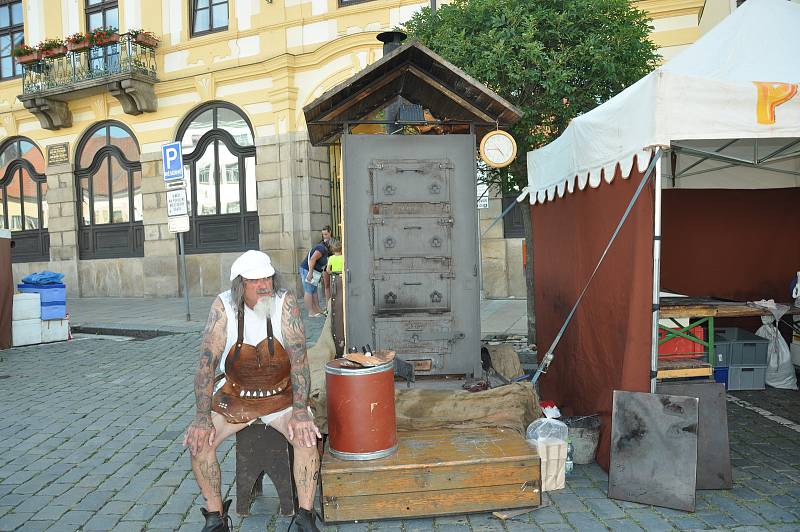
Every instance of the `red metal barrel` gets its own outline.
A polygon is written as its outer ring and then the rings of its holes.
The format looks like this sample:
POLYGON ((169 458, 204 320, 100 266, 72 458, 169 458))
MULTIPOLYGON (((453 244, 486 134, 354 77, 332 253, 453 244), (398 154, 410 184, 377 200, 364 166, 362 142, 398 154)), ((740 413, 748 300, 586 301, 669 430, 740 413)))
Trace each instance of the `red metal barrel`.
POLYGON ((367 460, 385 457, 394 453, 397 448, 396 420, 394 392, 394 361, 372 367, 347 367, 353 363, 342 359, 337 359, 326 363, 327 410, 330 452, 334 457, 346 460, 367 460))

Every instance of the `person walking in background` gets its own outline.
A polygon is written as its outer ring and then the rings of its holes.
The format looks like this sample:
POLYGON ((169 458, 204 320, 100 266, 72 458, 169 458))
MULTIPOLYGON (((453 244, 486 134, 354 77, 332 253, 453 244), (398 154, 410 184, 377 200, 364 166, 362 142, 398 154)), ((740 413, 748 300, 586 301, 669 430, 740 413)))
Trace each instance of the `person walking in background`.
POLYGON ((326 271, 330 273, 342 273, 343 269, 343 259, 341 242, 335 239, 331 239, 329 243, 331 254, 328 259, 326 271))
MULTIPOLYGON (((323 272, 323 287, 324 293, 321 294, 321 298, 324 303, 323 306, 327 310, 327 301, 330 296, 330 279, 326 272, 323 272)), ((332 230, 330 225, 325 225, 321 230, 321 239, 320 243, 325 243, 330 252, 330 247, 329 242, 333 239, 332 234, 332 230)))
POLYGON ((332 230, 330 225, 325 225, 321 230, 321 242, 319 243, 329 243, 329 242, 332 238, 332 230))
POLYGON ((327 243, 321 242, 312 247, 299 266, 299 272, 304 292, 304 304, 309 317, 313 318, 326 316, 326 312, 320 308, 318 295, 317 293, 323 271, 326 269, 329 253, 327 243))
POLYGON ((343 270, 343 259, 341 242, 334 238, 330 238, 328 245, 331 254, 328 258, 328 263, 324 272, 323 276, 325 291, 326 310, 328 306, 327 302, 331 297, 331 273, 341 274, 343 270))

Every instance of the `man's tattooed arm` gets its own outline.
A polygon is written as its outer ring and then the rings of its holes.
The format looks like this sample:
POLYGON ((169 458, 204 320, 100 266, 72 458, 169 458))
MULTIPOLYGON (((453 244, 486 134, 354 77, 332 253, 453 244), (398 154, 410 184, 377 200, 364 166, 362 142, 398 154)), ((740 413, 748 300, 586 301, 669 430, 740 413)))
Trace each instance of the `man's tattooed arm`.
POLYGON ((194 382, 194 387, 196 399, 196 407, 195 424, 202 426, 211 426, 211 406, 215 374, 215 370, 224 349, 226 338, 227 318, 222 301, 218 296, 212 305, 203 334, 201 345, 201 351, 194 382))
POLYGON ((293 391, 293 406, 296 413, 299 409, 306 413, 310 388, 310 372, 307 359, 305 331, 299 305, 294 294, 290 291, 286 295, 284 299, 282 317, 282 330, 285 346, 291 365, 291 380, 293 391))

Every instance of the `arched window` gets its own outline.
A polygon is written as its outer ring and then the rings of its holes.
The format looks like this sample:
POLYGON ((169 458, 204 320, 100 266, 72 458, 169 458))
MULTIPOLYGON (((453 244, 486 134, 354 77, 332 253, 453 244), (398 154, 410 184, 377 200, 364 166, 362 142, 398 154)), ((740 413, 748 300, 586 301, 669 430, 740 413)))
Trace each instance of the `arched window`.
POLYGON ((22 137, 12 137, 0 145, 0 228, 10 229, 15 243, 12 254, 13 262, 49 261, 49 238, 47 230, 48 210, 46 198, 47 185, 42 153, 29 139, 22 137))
POLYGON ((191 219, 190 232, 186 235, 185 248, 187 253, 226 252, 258 249, 259 228, 256 202, 255 149, 251 125, 239 109, 227 103, 217 102, 200 107, 192 112, 180 127, 177 138, 181 143, 189 196, 191 203, 191 219))
POLYGON ((108 121, 96 125, 84 134, 77 147, 75 172, 79 207, 79 231, 78 236, 80 259, 135 257, 144 256, 143 236, 140 150, 136 139, 127 127, 118 122, 108 121))

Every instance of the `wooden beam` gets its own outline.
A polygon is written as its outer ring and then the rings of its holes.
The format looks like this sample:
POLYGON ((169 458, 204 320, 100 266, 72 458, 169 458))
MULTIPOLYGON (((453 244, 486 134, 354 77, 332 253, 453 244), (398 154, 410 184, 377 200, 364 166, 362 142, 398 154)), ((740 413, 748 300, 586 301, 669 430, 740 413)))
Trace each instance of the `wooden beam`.
POLYGON ((699 368, 687 368, 658 370, 657 375, 657 379, 668 379, 677 378, 694 377, 711 376, 714 370, 710 367, 701 367, 699 368))
POLYGON ((490 116, 480 109, 476 107, 471 103, 454 92, 425 72, 412 65, 408 65, 408 70, 423 81, 463 107, 486 122, 495 122, 500 118, 490 116))
MULTIPOLYGON (((329 111, 314 120, 314 122, 322 122, 336 119, 341 121, 340 115, 344 112, 365 99, 381 88, 388 84, 407 72, 407 67, 400 67, 370 84, 364 89, 357 92, 335 106, 329 111)), ((355 117, 354 121, 359 118, 355 117)))

